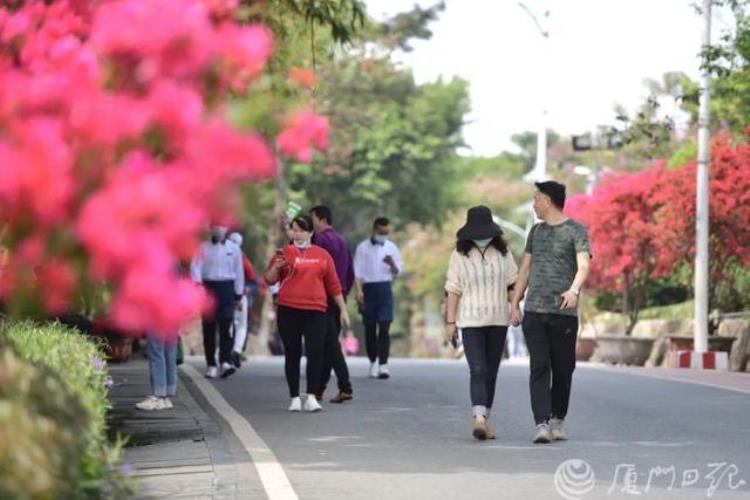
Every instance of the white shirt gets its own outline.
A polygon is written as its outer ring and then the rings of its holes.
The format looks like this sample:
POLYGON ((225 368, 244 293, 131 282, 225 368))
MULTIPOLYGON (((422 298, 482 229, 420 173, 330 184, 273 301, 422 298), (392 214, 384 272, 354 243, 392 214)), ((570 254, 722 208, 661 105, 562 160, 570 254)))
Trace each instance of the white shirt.
POLYGON ((243 295, 245 283, 242 255, 241 249, 234 243, 228 240, 221 243, 215 243, 208 241, 202 243, 191 264, 191 275, 194 282, 199 283, 206 281, 234 281, 235 295, 243 295))
POLYGON ((382 245, 373 243, 369 238, 363 241, 357 246, 354 257, 354 270, 356 279, 364 283, 383 282, 391 282, 395 276, 392 272, 390 266, 382 260, 388 255, 391 256, 398 271, 397 274, 401 274, 403 270, 403 263, 401 255, 396 245, 389 240, 382 245))

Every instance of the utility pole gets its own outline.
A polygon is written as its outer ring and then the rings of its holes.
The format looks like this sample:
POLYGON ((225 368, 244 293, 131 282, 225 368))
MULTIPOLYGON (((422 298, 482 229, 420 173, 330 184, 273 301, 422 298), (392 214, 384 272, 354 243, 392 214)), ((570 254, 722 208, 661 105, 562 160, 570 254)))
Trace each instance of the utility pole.
MULTIPOLYGON (((709 185, 710 139, 709 131, 710 119, 710 94, 711 76, 708 68, 705 64, 701 75, 698 141, 698 156, 696 180, 696 248, 694 274, 695 302, 694 321, 694 350, 698 353, 708 352, 708 338, 709 242, 709 185)), ((711 45, 711 14, 712 0, 703 0, 703 9, 702 13, 704 18, 703 37, 703 54, 711 45)))

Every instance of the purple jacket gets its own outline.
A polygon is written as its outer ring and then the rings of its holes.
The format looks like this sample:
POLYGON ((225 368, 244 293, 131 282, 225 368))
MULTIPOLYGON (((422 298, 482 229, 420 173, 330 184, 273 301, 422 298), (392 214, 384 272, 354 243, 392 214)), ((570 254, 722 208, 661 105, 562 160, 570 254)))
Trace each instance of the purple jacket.
POLYGON ((334 262, 338 278, 341 284, 343 296, 346 297, 353 286, 354 280, 353 259, 348 244, 344 238, 331 227, 322 232, 313 235, 312 243, 325 249, 331 256, 334 262))

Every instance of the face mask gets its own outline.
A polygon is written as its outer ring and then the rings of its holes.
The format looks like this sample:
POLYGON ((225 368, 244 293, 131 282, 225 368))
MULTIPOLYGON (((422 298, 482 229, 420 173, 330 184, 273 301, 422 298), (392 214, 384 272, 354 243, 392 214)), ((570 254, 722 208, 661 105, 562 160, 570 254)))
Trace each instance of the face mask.
POLYGON ((295 240, 294 243, 295 247, 299 248, 300 249, 305 249, 309 247, 310 245, 310 240, 309 238, 301 242, 299 242, 295 240))
POLYGON ((386 242, 387 240, 388 242, 388 236, 386 235, 374 235, 373 238, 374 241, 381 244, 386 242))
POLYGON ((492 238, 487 238, 485 239, 477 239, 473 240, 475 244, 479 247, 485 247, 489 245, 492 240, 492 238))

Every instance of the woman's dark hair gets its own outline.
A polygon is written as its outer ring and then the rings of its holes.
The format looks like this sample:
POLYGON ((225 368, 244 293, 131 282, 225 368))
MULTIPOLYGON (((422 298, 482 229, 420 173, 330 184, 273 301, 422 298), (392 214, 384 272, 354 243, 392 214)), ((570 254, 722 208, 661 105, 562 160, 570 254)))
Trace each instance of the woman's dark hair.
MULTIPOLYGON (((474 241, 470 239, 466 239, 462 240, 457 240, 456 245, 456 249, 461 255, 467 256, 472 248, 478 248, 474 241)), ((499 251, 504 257, 508 251, 507 244, 500 234, 493 238, 490 243, 490 246, 492 246, 499 251)))
POLYGON ((313 225, 312 218, 308 215, 302 214, 297 216, 291 221, 290 225, 295 224, 304 231, 309 232, 313 232, 313 225))

